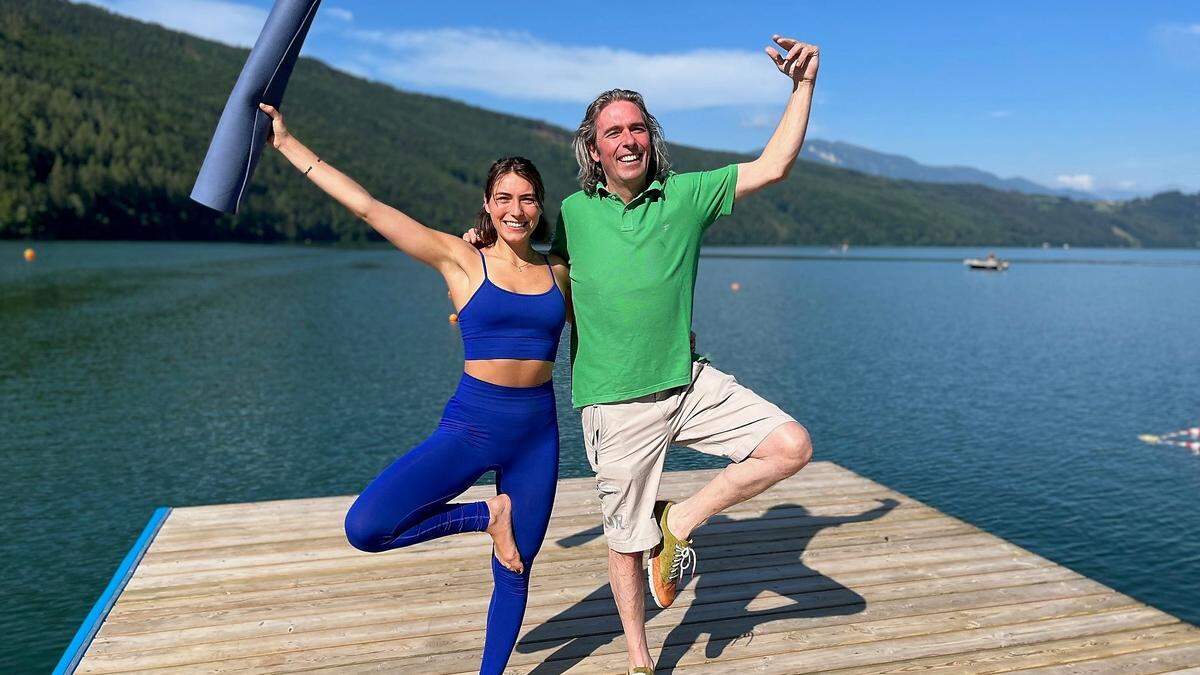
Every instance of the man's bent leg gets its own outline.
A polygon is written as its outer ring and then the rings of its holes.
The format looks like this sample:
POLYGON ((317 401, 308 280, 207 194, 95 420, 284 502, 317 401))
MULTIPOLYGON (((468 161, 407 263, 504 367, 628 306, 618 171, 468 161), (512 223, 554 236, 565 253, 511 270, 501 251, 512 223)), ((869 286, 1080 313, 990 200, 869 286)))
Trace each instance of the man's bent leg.
POLYGON ((811 459, 812 447, 808 432, 784 411, 708 363, 695 363, 693 385, 679 401, 672 423, 676 443, 710 454, 726 457, 733 462, 698 492, 673 506, 667 514, 666 526, 676 537, 686 540, 700 523, 727 508, 755 496, 803 468, 811 459))
POLYGON ((653 667, 653 660, 648 649, 645 631, 645 589, 643 585, 642 553, 623 553, 609 549, 608 557, 610 582, 627 643, 627 649, 630 669, 637 667, 653 667))
POLYGON ((782 480, 795 474, 812 459, 812 446, 807 430, 797 422, 791 421, 780 425, 765 438, 744 461, 729 464, 724 470, 692 496, 674 505, 668 513, 668 527, 678 538, 687 539, 698 525, 710 517, 732 506, 756 496, 782 480))

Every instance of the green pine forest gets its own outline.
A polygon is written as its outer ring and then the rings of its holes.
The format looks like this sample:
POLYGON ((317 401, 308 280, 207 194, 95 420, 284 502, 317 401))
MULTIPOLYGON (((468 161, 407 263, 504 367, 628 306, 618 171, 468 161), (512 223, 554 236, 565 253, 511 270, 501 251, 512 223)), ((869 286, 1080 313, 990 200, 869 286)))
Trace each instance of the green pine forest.
MULTIPOLYGON (((265 151, 238 216, 220 215, 187 199, 220 111, 248 52, 59 0, 5 0, 0 6, 0 238, 285 241, 355 242, 375 238, 371 231, 306 182, 274 152, 265 151)), ((708 235, 707 244, 742 245, 832 244, 847 241, 857 245, 1037 245, 1044 241, 1089 246, 1200 247, 1200 196, 1170 192, 1122 203, 1087 202, 998 191, 974 185, 948 185, 884 179, 800 161, 786 181, 747 201, 708 235)), ((569 131, 545 123, 492 112, 442 98, 408 93, 348 75, 304 58, 294 72, 283 108, 293 134, 382 199, 433 227, 457 233, 474 219, 488 165, 500 155, 526 155, 540 167, 548 188, 547 217, 554 218, 558 200, 577 189, 569 131)), ((673 164, 680 171, 706 169, 749 159, 743 155, 672 145, 673 164)))

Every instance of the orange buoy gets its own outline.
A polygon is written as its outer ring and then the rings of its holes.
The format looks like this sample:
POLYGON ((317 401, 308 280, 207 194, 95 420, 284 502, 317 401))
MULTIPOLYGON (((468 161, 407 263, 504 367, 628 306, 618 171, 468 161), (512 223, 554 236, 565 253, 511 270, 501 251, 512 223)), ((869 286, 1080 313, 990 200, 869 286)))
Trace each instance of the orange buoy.
POLYGON ((454 313, 451 313, 448 317, 448 319, 449 323, 454 324, 458 323, 458 315, 454 313))
POLYGON ((740 283, 735 281, 730 284, 730 288, 732 292, 737 292, 741 289, 741 285, 740 283))
POLYGON ((36 258, 36 254, 35 250, 31 248, 24 249, 24 260, 28 262, 33 262, 36 258))

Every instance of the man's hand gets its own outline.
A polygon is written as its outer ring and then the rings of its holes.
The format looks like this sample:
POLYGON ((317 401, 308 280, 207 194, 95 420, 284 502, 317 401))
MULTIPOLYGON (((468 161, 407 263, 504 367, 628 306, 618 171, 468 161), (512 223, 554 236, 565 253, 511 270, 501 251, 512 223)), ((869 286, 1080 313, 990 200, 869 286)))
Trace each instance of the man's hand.
POLYGON ((481 244, 481 240, 478 229, 474 227, 472 227, 462 234, 462 239, 466 242, 477 248, 479 248, 481 244))
POLYGON ((819 48, 815 45, 799 42, 795 39, 774 35, 771 39, 786 53, 781 56, 781 52, 773 47, 768 47, 764 50, 772 59, 779 70, 793 80, 795 86, 803 83, 814 84, 819 66, 819 48))

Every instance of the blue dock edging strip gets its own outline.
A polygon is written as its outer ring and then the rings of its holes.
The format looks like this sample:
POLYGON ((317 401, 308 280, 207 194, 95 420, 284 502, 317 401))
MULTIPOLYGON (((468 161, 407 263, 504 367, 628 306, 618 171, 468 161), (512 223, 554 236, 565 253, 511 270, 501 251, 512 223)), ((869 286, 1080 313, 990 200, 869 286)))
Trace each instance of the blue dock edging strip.
POLYGON ((155 510, 146 526, 118 568, 107 586, 85 619, 53 671, 54 675, 73 673, 100 627, 133 574, 144 555, 171 511, 171 507, 160 507, 155 510))

